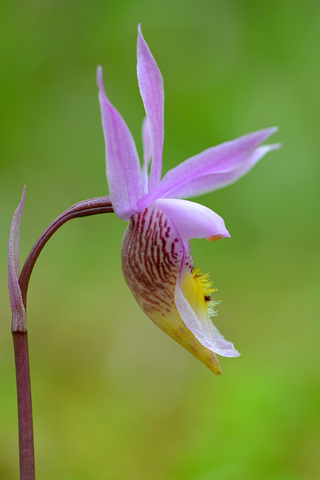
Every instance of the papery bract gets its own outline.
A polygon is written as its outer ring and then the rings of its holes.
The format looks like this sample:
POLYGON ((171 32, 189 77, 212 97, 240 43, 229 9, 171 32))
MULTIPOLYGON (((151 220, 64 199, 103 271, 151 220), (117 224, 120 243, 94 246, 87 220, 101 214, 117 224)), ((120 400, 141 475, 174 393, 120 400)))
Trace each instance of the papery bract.
POLYGON ((12 312, 12 332, 26 332, 26 313, 19 284, 20 266, 19 254, 20 246, 19 248, 20 236, 20 227, 22 216, 25 199, 26 187, 24 187, 23 193, 19 204, 13 216, 11 224, 8 249, 8 280, 10 300, 12 312))
POLYGON ((216 375, 222 372, 216 354, 229 357, 240 355, 232 343, 225 340, 212 323, 210 314, 215 314, 211 295, 214 291, 206 275, 194 268, 189 241, 193 238, 205 238, 213 240, 230 236, 221 217, 206 207, 181 198, 203 194, 231 184, 249 171, 267 152, 279 148, 279 144, 259 146, 278 129, 269 128, 255 132, 210 148, 197 155, 186 160, 171 170, 161 179, 163 142, 164 136, 164 96, 162 75, 138 27, 137 64, 138 83, 146 114, 142 130, 144 149, 144 160, 141 169, 133 138, 124 120, 108 99, 104 90, 101 67, 99 67, 97 77, 106 149, 107 176, 111 200, 115 212, 122 220, 130 220, 124 236, 121 253, 122 269, 128 285, 140 306, 152 321, 210 368, 216 375), (149 179, 148 172, 151 156, 152 160, 149 179))

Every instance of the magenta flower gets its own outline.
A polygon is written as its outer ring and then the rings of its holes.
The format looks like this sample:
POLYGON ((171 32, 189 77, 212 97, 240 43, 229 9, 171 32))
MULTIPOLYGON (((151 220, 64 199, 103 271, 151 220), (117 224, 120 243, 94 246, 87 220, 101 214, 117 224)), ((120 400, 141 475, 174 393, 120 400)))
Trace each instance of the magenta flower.
POLYGON ((142 309, 152 321, 210 368, 216 375, 222 372, 216 354, 233 358, 239 355, 232 343, 224 339, 212 322, 210 316, 214 313, 211 295, 214 290, 206 275, 195 269, 190 251, 189 240, 193 238, 205 238, 210 241, 230 236, 221 217, 206 207, 196 203, 181 199, 206 193, 231 184, 246 173, 268 152, 279 147, 278 145, 258 146, 278 129, 274 128, 264 129, 208 149, 197 155, 186 160, 165 174, 161 181, 164 129, 164 96, 162 75, 138 27, 137 70, 139 87, 146 113, 142 131, 144 150, 144 160, 141 168, 133 138, 123 118, 110 102, 104 90, 101 66, 98 70, 97 77, 104 135, 106 147, 106 169, 111 202, 118 217, 129 222, 122 244, 121 258, 123 272, 128 285, 142 309))

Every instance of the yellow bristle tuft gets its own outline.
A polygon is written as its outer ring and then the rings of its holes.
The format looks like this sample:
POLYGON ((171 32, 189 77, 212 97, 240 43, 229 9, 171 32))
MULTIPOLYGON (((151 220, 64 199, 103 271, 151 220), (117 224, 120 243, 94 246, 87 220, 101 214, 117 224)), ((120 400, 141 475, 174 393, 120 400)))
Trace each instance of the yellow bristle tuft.
POLYGON ((203 294, 203 296, 209 296, 218 289, 214 288, 212 283, 210 280, 210 275, 209 273, 203 274, 200 268, 196 267, 195 267, 192 272, 193 276, 196 281, 199 288, 203 294))

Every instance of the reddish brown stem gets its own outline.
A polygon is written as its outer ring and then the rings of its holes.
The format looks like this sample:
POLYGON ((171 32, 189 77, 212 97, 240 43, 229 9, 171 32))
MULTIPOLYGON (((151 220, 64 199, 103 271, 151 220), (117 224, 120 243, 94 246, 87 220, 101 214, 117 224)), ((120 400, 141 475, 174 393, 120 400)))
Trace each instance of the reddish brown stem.
MULTIPOLYGON (((20 332, 14 329, 12 332, 13 336, 16 374, 18 408, 19 440, 20 474, 20 480, 35 480, 34 441, 33 436, 32 403, 27 332, 20 332)), ((111 213, 113 210, 109 197, 98 197, 75 204, 54 220, 42 234, 32 248, 25 262, 19 278, 19 283, 25 308, 26 306, 27 291, 31 274, 36 261, 46 243, 57 230, 70 219, 104 213, 111 213)))
POLYGON ((23 266, 19 279, 19 283, 25 308, 26 308, 26 301, 28 286, 31 274, 36 261, 46 243, 57 230, 64 224, 71 219, 80 217, 113 212, 113 209, 109 197, 99 197, 92 199, 83 201, 74 205, 64 212, 51 223, 38 239, 31 250, 23 266))
POLYGON ((18 413, 19 443, 20 475, 20 480, 35 480, 35 475, 34 443, 33 434, 32 403, 31 393, 30 376, 29 362, 28 341, 27 332, 14 332, 13 337, 15 361, 17 393, 18 413))

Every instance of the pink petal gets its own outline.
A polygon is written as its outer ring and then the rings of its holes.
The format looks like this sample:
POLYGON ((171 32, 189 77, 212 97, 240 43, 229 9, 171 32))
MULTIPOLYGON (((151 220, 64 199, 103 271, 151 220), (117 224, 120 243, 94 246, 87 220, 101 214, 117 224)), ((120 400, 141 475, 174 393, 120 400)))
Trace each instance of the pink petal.
POLYGON ((142 168, 142 180, 144 189, 144 193, 148 193, 148 168, 151 160, 152 152, 152 140, 149 121, 146 116, 143 121, 142 128, 143 151, 144 155, 144 160, 142 168))
POLYGON ((173 190, 176 191, 186 183, 198 177, 206 175, 229 172, 239 167, 250 158, 256 148, 278 129, 276 128, 269 128, 246 135, 233 140, 208 149, 197 155, 188 159, 169 171, 164 177, 160 183, 154 190, 143 197, 138 203, 138 208, 144 208, 151 204, 157 199, 161 197, 170 197, 173 190))
POLYGON ((113 207, 117 216, 124 220, 128 220, 136 210, 137 201, 142 196, 142 186, 139 160, 134 141, 132 136, 123 118, 110 102, 107 97, 104 89, 102 73, 102 68, 98 66, 97 77, 97 81, 99 89, 99 96, 106 149, 106 166, 109 191, 113 207))
POLYGON ((159 182, 161 178, 164 131, 164 98, 163 81, 161 73, 154 58, 151 53, 149 48, 142 35, 140 26, 139 24, 138 31, 137 56, 137 71, 139 87, 145 109, 150 125, 153 149, 153 156, 149 181, 149 190, 153 189, 159 182))
POLYGON ((10 231, 8 250, 8 279, 10 300, 12 312, 12 331, 19 331, 23 332, 26 331, 26 314, 19 283, 20 268, 19 261, 19 251, 20 229, 21 221, 25 199, 26 187, 24 188, 21 200, 13 216, 10 231))
POLYGON ((210 239, 214 237, 218 238, 231 237, 225 226, 224 220, 217 214, 208 208, 200 204, 180 199, 158 199, 153 205, 164 211, 167 215, 174 223, 182 239, 187 240, 194 238, 206 238, 210 239))
POLYGON ((262 158, 270 151, 280 148, 281 144, 274 144, 265 146, 259 147, 253 152, 254 153, 238 167, 230 171, 226 172, 211 174, 198 177, 191 179, 191 180, 180 185, 175 189, 170 192, 170 196, 177 198, 188 198, 201 195, 227 186, 235 182, 244 175, 262 158))
POLYGON ((183 265, 186 259, 182 262, 182 270, 181 268, 179 279, 176 285, 175 294, 175 302, 179 313, 185 324, 201 344, 210 350, 222 356, 229 357, 238 357, 240 354, 234 347, 232 343, 224 339, 224 338, 213 324, 210 318, 205 319, 203 318, 200 320, 189 304, 182 291, 181 284, 181 276, 183 273, 183 268, 189 269, 188 265, 183 265))

